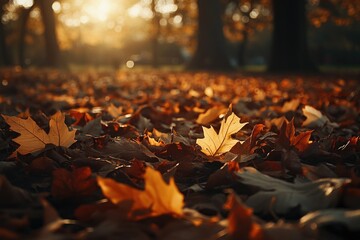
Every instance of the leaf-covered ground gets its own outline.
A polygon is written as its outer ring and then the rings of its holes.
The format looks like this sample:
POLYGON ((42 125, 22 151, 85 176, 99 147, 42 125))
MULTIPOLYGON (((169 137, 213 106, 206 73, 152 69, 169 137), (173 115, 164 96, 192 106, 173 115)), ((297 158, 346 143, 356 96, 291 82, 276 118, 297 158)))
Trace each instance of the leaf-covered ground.
POLYGON ((17 69, 0 70, 0 239, 234 239, 360 239, 360 83, 358 77, 314 76, 293 76, 192 73, 134 72, 100 73, 89 72, 72 74, 54 71, 24 71, 17 69))

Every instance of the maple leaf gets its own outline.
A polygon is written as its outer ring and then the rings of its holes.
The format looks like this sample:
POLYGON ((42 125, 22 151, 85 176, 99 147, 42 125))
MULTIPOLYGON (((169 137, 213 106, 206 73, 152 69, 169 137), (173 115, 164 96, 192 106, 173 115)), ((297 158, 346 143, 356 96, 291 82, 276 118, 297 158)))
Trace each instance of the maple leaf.
POLYGON ((173 178, 171 178, 169 184, 166 183, 159 172, 149 167, 147 167, 144 175, 145 185, 145 190, 140 190, 121 183, 117 183, 114 179, 98 177, 97 181, 103 193, 112 203, 117 204, 126 201, 131 201, 133 202, 130 214, 134 216, 136 211, 151 210, 149 213, 144 213, 143 216, 137 216, 138 218, 150 216, 156 216, 166 214, 172 214, 180 216, 183 214, 184 197, 178 190, 173 178))
POLYGON ((204 134, 204 138, 200 139, 197 139, 196 143, 201 147, 201 151, 207 155, 212 156, 217 156, 227 152, 237 143, 241 141, 231 138, 231 135, 236 133, 248 123, 240 123, 240 118, 233 113, 227 117, 222 120, 220 129, 218 135, 211 125, 210 128, 202 127, 204 134))
POLYGON ((54 114, 51 118, 49 123, 50 129, 48 136, 49 136, 49 143, 51 143, 57 146, 69 147, 70 146, 75 142, 75 134, 76 130, 71 130, 70 132, 65 122, 65 114, 58 111, 58 112, 54 114))
POLYGON ((295 147, 298 151, 302 152, 306 150, 309 146, 310 145, 309 141, 312 133, 313 132, 312 130, 304 132, 301 132, 297 135, 295 135, 294 119, 292 119, 289 123, 285 118, 282 125, 280 130, 278 142, 285 148, 290 148, 290 145, 291 146, 295 147))
POLYGON ((10 129, 16 132, 20 133, 20 136, 12 140, 20 145, 20 146, 16 151, 23 155, 34 152, 39 151, 45 148, 46 144, 53 144, 57 146, 69 147, 71 145, 76 142, 75 137, 75 130, 69 131, 67 126, 64 121, 65 121, 65 116, 62 112, 58 112, 51 117, 49 125, 50 125, 50 130, 48 134, 41 128, 37 125, 35 121, 30 117, 24 119, 14 116, 10 116, 2 115, 8 125, 10 125, 10 129))
POLYGON ((22 135, 12 140, 21 146, 16 151, 24 155, 30 153, 38 151, 44 149, 46 144, 49 143, 49 137, 45 131, 39 127, 36 123, 32 118, 22 119, 18 117, 2 115, 7 124, 10 125, 10 129, 21 134, 22 135))

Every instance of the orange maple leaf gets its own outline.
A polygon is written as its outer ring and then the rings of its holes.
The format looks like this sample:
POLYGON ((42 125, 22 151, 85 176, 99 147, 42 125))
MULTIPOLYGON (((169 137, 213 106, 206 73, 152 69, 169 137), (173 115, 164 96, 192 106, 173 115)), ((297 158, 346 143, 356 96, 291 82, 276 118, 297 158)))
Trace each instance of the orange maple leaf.
MULTIPOLYGON (((145 184, 145 189, 143 190, 136 189, 125 184, 119 183, 112 179, 99 177, 97 179, 98 184, 102 190, 103 194, 114 204, 118 204, 125 201, 132 201, 132 205, 130 213, 134 215, 136 211, 151 210, 135 218, 143 218, 149 216, 156 216, 166 214, 171 214, 181 216, 183 213, 184 198, 177 188, 173 178, 170 180, 169 184, 166 183, 159 172, 147 166, 144 176, 145 184)), ((128 216, 134 218, 134 216, 128 216)))
POLYGON ((12 140, 19 144, 20 146, 16 151, 24 155, 24 154, 33 153, 41 150, 45 148, 46 144, 53 144, 57 146, 70 147, 75 141, 75 130, 70 131, 65 123, 65 116, 62 112, 58 112, 52 116, 51 115, 49 126, 50 124, 50 130, 48 135, 44 130, 38 126, 34 120, 30 117, 24 119, 14 116, 10 116, 2 115, 6 122, 10 127, 10 129, 21 134, 22 135, 12 140))

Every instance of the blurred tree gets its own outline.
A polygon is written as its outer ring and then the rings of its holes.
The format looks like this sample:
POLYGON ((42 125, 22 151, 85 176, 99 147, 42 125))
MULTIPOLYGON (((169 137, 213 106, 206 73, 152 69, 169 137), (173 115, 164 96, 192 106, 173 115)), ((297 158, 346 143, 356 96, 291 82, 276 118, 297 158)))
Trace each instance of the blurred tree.
POLYGON ((54 12, 52 6, 54 0, 39 0, 35 2, 39 5, 42 21, 44 28, 44 32, 46 59, 46 65, 48 66, 55 67, 59 65, 60 50, 56 31, 56 21, 54 12))
POLYGON ((4 9, 6 4, 8 4, 9 0, 0 0, 0 65, 4 65, 7 66, 11 65, 11 61, 10 56, 6 42, 6 38, 7 34, 6 35, 5 25, 2 19, 5 9, 4 9))
POLYGON ((19 65, 22 67, 26 67, 25 54, 25 48, 26 44, 25 40, 27 32, 27 25, 31 11, 34 9, 35 5, 35 4, 28 8, 21 7, 19 15, 19 36, 18 51, 18 55, 19 65))
POLYGON ((256 31, 262 31, 266 28, 270 26, 271 19, 272 19, 270 7, 270 1, 258 0, 222 0, 225 4, 225 9, 223 18, 224 20, 224 28, 225 36, 232 42, 236 42, 238 46, 236 55, 238 66, 243 66, 246 64, 245 57, 245 52, 249 39, 253 36, 256 31))
POLYGON ((157 1, 156 0, 152 0, 151 3, 151 10, 153 14, 152 25, 153 29, 151 38, 152 44, 152 66, 157 69, 159 62, 158 57, 159 59, 158 53, 159 43, 160 27, 160 19, 159 14, 156 10, 156 5, 157 1))
POLYGON ((232 69, 229 57, 227 53, 226 42, 223 31, 223 23, 221 18, 222 14, 222 6, 219 0, 197 0, 198 12, 197 46, 193 57, 189 66, 191 68, 202 69, 219 70, 223 70, 232 69))
POLYGON ((316 70, 309 57, 309 52, 308 48, 307 35, 306 0, 272 0, 273 18, 273 32, 271 52, 270 60, 268 70, 274 72, 284 71, 297 72, 307 72, 316 70))

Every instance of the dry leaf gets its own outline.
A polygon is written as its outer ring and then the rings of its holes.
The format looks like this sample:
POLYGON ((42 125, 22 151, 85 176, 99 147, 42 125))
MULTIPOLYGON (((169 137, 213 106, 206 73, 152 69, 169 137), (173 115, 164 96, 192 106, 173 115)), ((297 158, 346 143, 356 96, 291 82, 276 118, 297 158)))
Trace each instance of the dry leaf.
POLYGON ((49 143, 51 143, 57 146, 70 147, 73 143, 77 142, 75 140, 75 136, 76 130, 71 130, 70 132, 65 122, 65 114, 58 111, 58 112, 54 114, 51 118, 49 123, 50 129, 48 136, 49 136, 49 143))
POLYGON ((36 123, 32 118, 22 119, 18 117, 2 115, 8 125, 10 125, 10 129, 21 134, 22 135, 12 140, 21 146, 16 151, 23 155, 35 152, 44 149, 46 144, 50 142, 49 137, 45 131, 39 127, 36 123))
POLYGON ((169 184, 166 183, 159 172, 148 167, 144 175, 145 185, 145 189, 143 190, 136 189, 124 184, 112 180, 114 179, 98 177, 97 181, 104 195, 112 202, 116 204, 126 201, 131 201, 133 202, 131 215, 136 211, 147 210, 152 210, 148 213, 146 213, 141 217, 152 216, 156 216, 166 214, 172 214, 181 216, 183 213, 184 198, 176 186, 173 178, 171 178, 169 184))
POLYGON ((312 211, 332 207, 336 205, 339 199, 341 192, 341 187, 345 184, 350 182, 350 179, 338 178, 327 178, 308 183, 291 183, 262 174, 254 168, 247 167, 236 173, 236 175, 240 177, 239 181, 243 184, 253 186, 260 189, 259 191, 247 199, 246 204, 251 207, 257 212, 268 212, 271 210, 278 214, 285 214, 295 208, 300 207, 302 213, 306 213, 312 211))
POLYGON ((331 123, 329 119, 318 110, 308 105, 307 105, 301 110, 303 110, 303 114, 306 116, 306 120, 303 122, 302 126, 304 126, 310 128, 315 128, 322 127, 326 124, 328 124, 332 126, 332 127, 336 127, 339 126, 335 123, 331 123))
POLYGON ((92 173, 90 167, 75 168, 72 172, 62 168, 57 169, 53 171, 53 180, 51 189, 51 193, 54 198, 61 200, 72 200, 76 201, 84 197, 91 196, 97 188, 96 182, 95 178, 92 177, 92 173))
POLYGON ((117 118, 123 114, 123 108, 122 106, 118 107, 116 107, 112 102, 107 108, 108 113, 112 116, 112 117, 117 118))
POLYGON ((231 236, 231 239, 242 240, 259 240, 264 239, 263 232, 260 225, 254 221, 252 211, 251 209, 247 207, 239 201, 234 193, 230 194, 226 203, 225 208, 229 209, 228 222, 228 231, 231 236))
POLYGON ((226 118, 222 120, 220 129, 218 135, 212 126, 209 128, 203 127, 204 134, 204 138, 200 139, 197 139, 196 143, 201 147, 202 152, 209 156, 217 156, 227 152, 237 143, 241 141, 231 138, 231 135, 236 133, 248 123, 240 123, 240 118, 233 113, 226 118))
POLYGON ((221 114, 225 114, 227 110, 227 109, 222 106, 214 106, 206 111, 206 112, 199 115, 196 121, 196 123, 203 125, 209 124, 210 123, 218 118, 221 114))
POLYGON ((282 124, 279 135, 278 142, 281 146, 287 149, 288 149, 292 146, 296 148, 298 151, 302 152, 306 150, 309 146, 310 145, 309 141, 312 133, 313 132, 312 130, 304 132, 301 132, 297 135, 295 135, 294 119, 293 118, 290 122, 285 119, 282 124))
POLYGON ((60 112, 58 112, 51 117, 49 125, 50 125, 50 130, 48 134, 36 124, 36 123, 30 116, 26 119, 18 118, 20 117, 2 115, 2 116, 10 127, 10 129, 21 134, 22 135, 12 140, 20 145, 20 146, 16 151, 24 155, 24 154, 33 153, 40 150, 44 149, 46 144, 53 144, 57 146, 69 147, 76 142, 75 137, 75 130, 69 131, 67 126, 64 121, 65 121, 65 115, 60 112))
POLYGON ((5 176, 1 175, 0 176, 0 208, 3 209, 8 208, 23 207, 23 208, 29 205, 33 200, 30 194, 24 190, 18 187, 14 186, 9 182, 5 176))
POLYGON ((296 111, 296 110, 300 104, 300 100, 298 99, 294 99, 292 100, 284 103, 284 104, 281 109, 281 112, 285 113, 291 111, 296 111))

